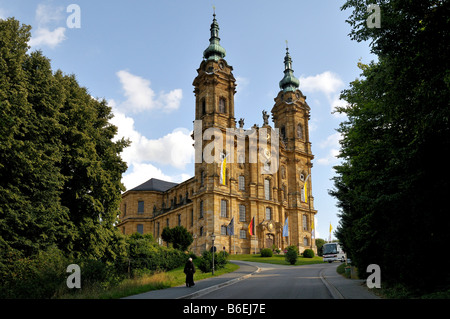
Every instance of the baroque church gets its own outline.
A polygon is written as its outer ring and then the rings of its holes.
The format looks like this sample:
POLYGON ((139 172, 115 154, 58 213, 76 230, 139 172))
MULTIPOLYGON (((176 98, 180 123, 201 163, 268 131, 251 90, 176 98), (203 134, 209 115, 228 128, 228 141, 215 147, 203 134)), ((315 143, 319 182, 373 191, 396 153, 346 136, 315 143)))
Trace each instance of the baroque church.
POLYGON ((314 208, 314 199, 311 193, 311 170, 313 158, 309 136, 308 122, 310 118, 310 108, 306 102, 306 98, 299 89, 299 80, 293 75, 292 60, 287 47, 284 62, 284 76, 279 83, 280 89, 271 112, 274 126, 270 126, 268 121, 269 115, 263 110, 263 124, 260 128, 256 124, 250 129, 244 129, 244 119, 240 119, 237 128, 234 107, 234 96, 236 92, 236 81, 232 73, 233 69, 225 59, 226 50, 220 45, 219 26, 214 12, 211 30, 210 44, 203 53, 203 59, 193 82, 195 97, 195 115, 193 139, 195 150, 195 176, 179 184, 152 178, 144 183, 122 194, 120 221, 117 227, 125 234, 150 234, 162 244, 161 233, 165 227, 183 226, 193 234, 194 241, 188 249, 198 255, 213 248, 219 251, 224 250, 233 254, 259 253, 262 248, 278 248, 282 250, 291 245, 297 246, 300 252, 308 248, 316 249, 314 241, 314 217, 317 212, 314 208), (214 140, 208 133, 213 130, 214 140))

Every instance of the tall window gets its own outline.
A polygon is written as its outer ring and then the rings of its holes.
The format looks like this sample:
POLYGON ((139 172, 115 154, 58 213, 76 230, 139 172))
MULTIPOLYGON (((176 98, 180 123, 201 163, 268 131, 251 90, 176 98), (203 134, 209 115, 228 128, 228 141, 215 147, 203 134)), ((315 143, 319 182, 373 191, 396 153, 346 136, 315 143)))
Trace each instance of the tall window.
POLYGON ((303 139, 303 128, 301 124, 299 123, 297 126, 297 137, 301 139, 303 139))
POLYGON ((143 214, 144 212, 144 201, 138 201, 138 214, 143 214))
POLYGON ((126 216, 127 210, 127 205, 125 202, 124 207, 124 216, 126 216))
POLYGON ((221 227, 221 235, 227 235, 227 226, 223 225, 221 227))
POLYGON ((222 113, 226 113, 226 104, 225 99, 221 98, 219 100, 219 112, 222 113))
POLYGON ((309 242, 308 237, 304 237, 303 241, 303 245, 305 246, 309 246, 309 242))
POLYGON ((244 239, 248 238, 247 237, 247 230, 243 229, 244 230, 240 230, 240 234, 239 238, 244 239))
POLYGON ((158 221, 156 224, 156 238, 159 238, 160 236, 160 224, 158 221))
POLYGON ((270 192, 270 181, 269 179, 265 179, 264 182, 264 190, 265 198, 266 200, 270 200, 271 199, 270 192))
POLYGON ((137 224, 137 232, 142 235, 143 233, 143 224, 137 224))
POLYGON ((304 231, 308 230, 307 220, 307 216, 305 215, 303 215, 303 220, 302 218, 303 224, 303 229, 304 231))
POLYGON ((204 229, 202 225, 199 229, 199 234, 200 238, 202 236, 204 236, 204 229))
POLYGON ((280 135, 281 133, 281 138, 283 141, 286 140, 286 130, 284 126, 281 127, 281 131, 280 135))
POLYGON ((269 220, 273 219, 272 218, 272 211, 270 207, 266 207, 266 218, 264 219, 269 220))
POLYGON ((200 201, 199 210, 199 218, 203 218, 203 201, 200 201))
POLYGON ((240 175, 238 178, 238 186, 239 190, 245 190, 245 179, 244 175, 240 175))
POLYGON ((176 215, 178 216, 178 226, 181 226, 181 214, 176 215))
POLYGON ((204 184, 205 172, 203 171, 201 171, 200 180, 200 186, 204 186, 204 184))
POLYGON ((219 216, 224 217, 226 218, 227 216, 227 201, 222 199, 221 202, 221 215, 219 216))
POLYGON ((246 220, 246 210, 245 205, 240 204, 239 207, 239 221, 241 222, 245 222, 246 220))
POLYGON ((193 226, 194 212, 195 211, 191 210, 190 215, 191 217, 190 224, 191 228, 193 226))
POLYGON ((205 115, 206 113, 206 103, 204 98, 201 102, 202 108, 202 114, 200 115, 205 115))

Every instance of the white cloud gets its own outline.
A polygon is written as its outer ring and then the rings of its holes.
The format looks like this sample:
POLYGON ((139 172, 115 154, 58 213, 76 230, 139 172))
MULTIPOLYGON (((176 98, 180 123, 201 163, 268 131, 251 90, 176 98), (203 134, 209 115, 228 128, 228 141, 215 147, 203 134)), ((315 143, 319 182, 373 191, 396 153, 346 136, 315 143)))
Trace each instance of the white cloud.
POLYGON ((327 98, 330 104, 330 109, 334 116, 339 117, 343 115, 334 112, 337 106, 343 106, 346 102, 339 99, 340 92, 344 87, 345 85, 341 78, 336 74, 330 71, 326 71, 322 73, 314 76, 300 77, 301 89, 305 92, 320 92, 324 94, 327 98))
POLYGON ((248 78, 237 75, 236 78, 237 90, 241 93, 247 88, 250 82, 250 80, 248 78))
POLYGON ((192 132, 184 128, 175 129, 170 133, 158 139, 149 139, 134 129, 134 119, 116 110, 114 112, 115 117, 110 122, 118 127, 118 133, 115 138, 127 138, 131 141, 131 145, 122 152, 122 159, 128 163, 135 163, 152 162, 171 166, 178 169, 185 169, 186 165, 193 162, 194 158, 194 152, 193 141, 191 137, 192 132))
POLYGON ((335 133, 329 136, 323 141, 319 143, 319 147, 323 149, 328 149, 328 153, 323 157, 317 159, 317 164, 322 165, 326 166, 335 164, 339 162, 338 156, 340 152, 339 149, 340 149, 340 145, 339 141, 342 139, 342 135, 338 132, 335 133))
POLYGON ((182 89, 177 89, 173 90, 168 93, 161 92, 157 97, 156 93, 150 87, 151 83, 150 81, 139 76, 134 75, 127 71, 121 70, 116 73, 121 83, 127 100, 119 104, 119 108, 126 111, 136 113, 148 110, 159 109, 165 112, 170 112, 179 108, 182 97, 182 89))
POLYGON ((342 136, 340 132, 337 132, 333 134, 328 136, 325 140, 319 143, 319 146, 322 148, 331 147, 335 148, 339 148, 340 144, 339 142, 342 138, 342 136))
POLYGON ((166 166, 170 166, 183 171, 188 163, 193 163, 194 159, 194 152, 193 141, 191 137, 192 132, 184 128, 179 128, 174 130, 170 133, 158 139, 149 139, 136 130, 133 118, 126 115, 117 109, 115 100, 111 100, 107 102, 113 108, 114 117, 109 121, 119 128, 115 140, 125 137, 131 141, 131 145, 123 150, 121 157, 126 162, 129 168, 122 180, 127 189, 132 188, 142 183, 151 178, 156 178, 168 181, 180 182, 192 177, 184 173, 174 176, 165 175, 162 170, 156 166, 158 164, 166 166))
POLYGON ((129 168, 128 173, 123 175, 122 182, 125 186, 127 190, 131 189, 143 183, 151 178, 155 178, 167 181, 173 181, 172 177, 166 175, 158 168, 151 164, 147 163, 135 163, 129 168))
POLYGON ((30 47, 43 46, 49 46, 50 48, 54 48, 59 44, 66 39, 65 33, 66 29, 65 27, 55 27, 52 32, 51 27, 52 26, 59 23, 64 19, 63 10, 65 9, 62 7, 54 7, 50 5, 44 4, 39 4, 36 10, 35 19, 37 24, 37 28, 33 33, 32 37, 29 42, 30 47))
POLYGON ((50 5, 46 4, 39 4, 37 7, 36 11, 35 18, 38 24, 38 27, 41 27, 48 26, 48 24, 57 23, 64 19, 64 13, 63 15, 64 7, 60 6, 61 7, 54 7, 50 5))
POLYGON ((319 91, 329 96, 335 94, 340 88, 344 86, 344 82, 340 79, 338 75, 329 71, 326 71, 322 73, 314 76, 304 77, 300 77, 300 81, 302 89, 307 92, 312 92, 319 91))
POLYGON ((327 155, 324 157, 318 159, 317 162, 319 165, 323 165, 326 166, 335 164, 339 162, 339 160, 337 157, 339 154, 339 149, 330 149, 327 155))
POLYGON ((66 39, 65 34, 64 34, 66 29, 63 27, 59 27, 52 31, 46 28, 38 28, 34 33, 33 37, 30 39, 29 44, 31 47, 40 46, 44 45, 53 48, 66 39))

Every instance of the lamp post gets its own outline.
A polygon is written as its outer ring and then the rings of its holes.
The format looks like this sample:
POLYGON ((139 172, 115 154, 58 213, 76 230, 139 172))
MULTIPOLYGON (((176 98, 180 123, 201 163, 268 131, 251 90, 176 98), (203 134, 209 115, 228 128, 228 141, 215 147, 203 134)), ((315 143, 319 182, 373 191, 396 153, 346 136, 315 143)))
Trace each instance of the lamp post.
POLYGON ((215 251, 214 247, 215 248, 214 244, 215 238, 214 232, 211 236, 212 242, 212 275, 214 275, 214 259, 215 251))

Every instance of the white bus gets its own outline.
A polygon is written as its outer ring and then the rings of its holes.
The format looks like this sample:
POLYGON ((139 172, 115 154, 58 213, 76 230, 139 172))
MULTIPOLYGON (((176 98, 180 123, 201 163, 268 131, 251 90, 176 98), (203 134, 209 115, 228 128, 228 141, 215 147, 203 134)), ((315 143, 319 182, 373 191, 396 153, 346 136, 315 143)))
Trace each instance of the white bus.
POLYGON ((339 243, 327 243, 323 245, 323 260, 324 262, 328 261, 330 263, 334 261, 338 261, 345 262, 346 258, 346 256, 339 243))

